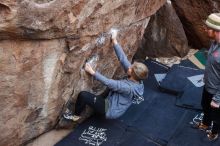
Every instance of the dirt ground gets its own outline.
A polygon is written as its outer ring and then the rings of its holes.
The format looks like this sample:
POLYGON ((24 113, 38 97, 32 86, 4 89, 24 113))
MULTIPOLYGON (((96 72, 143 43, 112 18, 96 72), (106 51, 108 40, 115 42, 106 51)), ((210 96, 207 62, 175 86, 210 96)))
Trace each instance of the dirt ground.
POLYGON ((49 132, 42 135, 36 139, 34 140, 30 143, 25 146, 53 146, 64 137, 69 134, 72 130, 53 130, 49 132))

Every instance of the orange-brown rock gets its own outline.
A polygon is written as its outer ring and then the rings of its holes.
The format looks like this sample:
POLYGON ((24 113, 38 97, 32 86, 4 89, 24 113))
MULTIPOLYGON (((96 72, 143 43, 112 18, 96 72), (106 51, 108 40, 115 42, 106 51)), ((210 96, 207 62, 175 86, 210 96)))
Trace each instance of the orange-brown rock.
POLYGON ((137 51, 135 55, 135 59, 145 59, 146 55, 148 57, 168 57, 177 56, 181 57, 185 56, 188 52, 189 50, 188 46, 188 42, 181 22, 176 14, 174 9, 170 1, 168 1, 157 13, 152 16, 149 23, 147 28, 145 30, 144 37, 143 37, 141 45, 137 51))
POLYGON ((119 40, 130 60, 136 51, 139 42, 147 25, 148 17, 155 13, 165 2, 165 0, 146 1, 142 0, 137 1, 131 0, 117 0, 113 1, 105 0, 0 0, 0 41, 0 71, 0 102, 1 106, 0 115, 0 130, 5 132, 0 133, 0 145, 7 146, 15 146, 23 144, 29 140, 53 128, 64 105, 69 98, 75 100, 78 93, 82 90, 86 90, 95 93, 99 93, 104 89, 103 85, 99 83, 86 74, 83 68, 84 63, 90 58, 96 69, 108 77, 112 77, 119 68, 119 64, 112 49, 109 38, 109 30, 113 27, 119 29, 119 40))
POLYGON ((55 123, 56 118, 64 100, 58 96, 59 92, 58 84, 61 79, 61 68, 60 57, 65 49, 65 40, 60 40, 38 41, 12 41, 8 40, 0 41, 0 92, 0 113, 1 117, 0 122, 0 130, 2 131, 0 134, 0 146, 11 146, 18 145, 38 135, 51 128, 55 123))
POLYGON ((76 38, 84 36, 93 36, 108 30, 113 26, 128 26, 136 21, 139 21, 155 13, 157 9, 163 5, 165 0, 148 1, 142 0, 137 1, 127 0, 114 1, 102 0, 90 0, 92 1, 84 0, 5 0, 0 0, 0 39, 18 38, 37 39, 48 39, 64 37, 72 38, 76 38))
POLYGON ((220 1, 216 0, 172 0, 173 5, 179 17, 182 22, 185 31, 190 45, 195 48, 200 49, 204 47, 209 47, 210 42, 203 27, 204 27, 204 21, 206 20, 207 16, 213 12, 219 12, 220 8, 220 1))

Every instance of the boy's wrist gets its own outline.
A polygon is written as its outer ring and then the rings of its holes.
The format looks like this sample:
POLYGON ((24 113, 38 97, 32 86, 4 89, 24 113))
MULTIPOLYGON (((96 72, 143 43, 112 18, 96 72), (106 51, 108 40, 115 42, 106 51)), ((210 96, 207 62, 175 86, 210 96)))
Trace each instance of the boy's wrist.
POLYGON ((112 41, 114 45, 118 44, 117 40, 116 39, 112 39, 112 41))
POLYGON ((91 75, 95 75, 95 71, 91 71, 90 73, 91 75))

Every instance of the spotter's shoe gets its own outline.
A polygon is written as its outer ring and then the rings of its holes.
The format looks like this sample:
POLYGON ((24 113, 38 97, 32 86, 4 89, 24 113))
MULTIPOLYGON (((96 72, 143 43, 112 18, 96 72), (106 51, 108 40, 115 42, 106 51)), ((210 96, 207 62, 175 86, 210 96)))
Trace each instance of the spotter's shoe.
POLYGON ((214 141, 218 139, 218 134, 214 134, 210 131, 212 130, 208 130, 207 132, 207 136, 210 141, 214 141))
POLYGON ((195 123, 194 128, 201 129, 199 130, 205 131, 209 129, 209 126, 206 125, 201 122, 197 123, 195 123))

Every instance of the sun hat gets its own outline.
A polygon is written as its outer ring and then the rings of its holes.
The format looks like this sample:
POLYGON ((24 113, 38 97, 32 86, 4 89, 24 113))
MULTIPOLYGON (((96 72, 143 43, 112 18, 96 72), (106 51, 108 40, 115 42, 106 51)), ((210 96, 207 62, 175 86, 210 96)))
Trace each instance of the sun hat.
POLYGON ((205 22, 205 23, 208 27, 218 31, 220 31, 220 13, 214 13, 210 14, 205 22))

